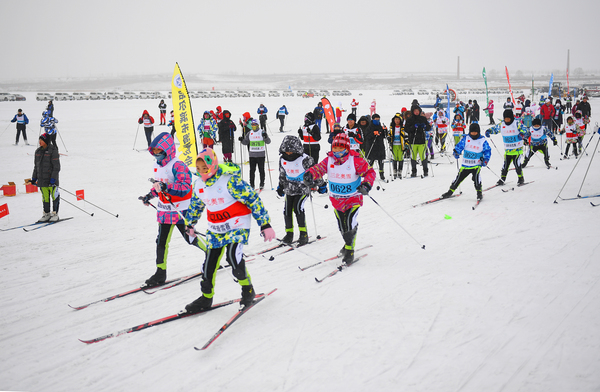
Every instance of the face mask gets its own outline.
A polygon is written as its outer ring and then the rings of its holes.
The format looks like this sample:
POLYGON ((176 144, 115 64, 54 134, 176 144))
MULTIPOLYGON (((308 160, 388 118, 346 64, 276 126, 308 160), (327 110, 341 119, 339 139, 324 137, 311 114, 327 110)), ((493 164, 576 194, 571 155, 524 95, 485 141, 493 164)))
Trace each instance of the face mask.
POLYGON ((334 157, 338 158, 342 158, 347 154, 347 150, 341 150, 343 151, 333 152, 334 157))
POLYGON ((156 159, 158 163, 167 157, 166 152, 165 153, 164 151, 159 154, 155 154, 154 156, 156 159))
POLYGON ((373 119, 372 122, 374 125, 380 125, 380 120, 378 119, 373 119))
POLYGON ((537 131, 538 130, 542 127, 540 126, 536 126, 538 127, 534 126, 533 128, 537 131))

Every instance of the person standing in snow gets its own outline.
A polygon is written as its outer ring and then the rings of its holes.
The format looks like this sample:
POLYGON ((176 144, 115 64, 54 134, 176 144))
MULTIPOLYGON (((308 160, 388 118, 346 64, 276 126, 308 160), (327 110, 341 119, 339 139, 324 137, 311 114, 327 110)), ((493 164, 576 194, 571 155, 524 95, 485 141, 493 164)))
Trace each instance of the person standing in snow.
POLYGON ((568 158, 569 148, 571 144, 573 147, 573 152, 576 158, 578 157, 578 128, 574 121, 573 117, 569 116, 566 121, 567 121, 564 132, 566 133, 566 145, 565 152, 563 158, 566 159, 568 158))
POLYGON ((551 166, 549 159, 548 144, 547 139, 550 138, 555 146, 557 145, 557 141, 552 131, 542 126, 539 118, 533 119, 532 125, 529 129, 525 137, 527 138, 531 137, 529 144, 530 144, 529 154, 525 158, 522 167, 525 168, 531 158, 537 151, 541 151, 544 156, 544 162, 549 169, 551 166))
POLYGON ((263 131, 267 131, 266 125, 267 119, 267 115, 268 109, 262 104, 261 103, 258 109, 257 108, 257 113, 259 116, 260 126, 263 131))
POLYGON ((140 198, 145 205, 150 206, 150 200, 157 197, 159 198, 156 208, 157 212, 158 232, 156 243, 156 273, 145 281, 144 287, 155 287, 165 283, 167 275, 167 259, 169 243, 175 228, 179 231, 188 244, 206 251, 206 244, 199 238, 190 237, 186 231, 186 222, 181 216, 185 217, 192 197, 191 172, 184 162, 177 158, 175 144, 169 133, 163 132, 152 141, 148 151, 156 160, 154 164, 154 184, 149 193, 140 198))
POLYGON ((487 165, 491 156, 491 149, 485 137, 480 134, 480 127, 478 123, 472 123, 469 128, 469 133, 454 147, 453 154, 457 160, 462 152, 463 156, 461 167, 456 178, 450 187, 448 191, 442 194, 441 198, 449 198, 462 182, 465 179, 471 174, 477 194, 477 200, 481 200, 483 196, 482 193, 482 185, 480 172, 482 167, 487 165))
POLYGON ((56 141, 57 131, 55 124, 58 123, 58 119, 52 116, 48 110, 42 113, 43 117, 39 125, 44 128, 44 132, 48 134, 48 142, 57 147, 56 141))
POLYGON ((421 108, 417 105, 413 105, 411 108, 411 116, 406 120, 405 130, 411 150, 411 162, 412 170, 411 177, 417 177, 417 158, 420 158, 423 168, 423 176, 428 176, 428 161, 425 156, 426 140, 426 134, 431 128, 431 127, 427 119, 422 113, 421 108))
MULTIPOLYGON (((293 215, 295 214, 299 229, 300 235, 298 241, 298 247, 307 244, 309 239, 307 231, 306 219, 304 206, 307 198, 310 194, 311 189, 303 182, 303 177, 306 170, 316 164, 311 157, 303 152, 302 144, 298 138, 293 136, 287 135, 281 143, 279 150, 280 155, 279 166, 279 182, 276 192, 281 197, 285 197, 284 208, 284 218, 286 234, 281 241, 286 244, 290 244, 293 242, 294 232, 293 215)), ((318 184, 319 193, 323 194, 327 192, 325 183, 321 180, 318 184)))
POLYGON ((49 100, 48 103, 46 111, 48 112, 50 117, 54 117, 53 116, 54 107, 53 100, 49 100))
MULTIPOLYGON (((363 132, 356 123, 356 117, 353 113, 347 116, 347 125, 343 128, 343 132, 349 137, 350 143, 350 149, 360 153, 361 147, 364 142, 363 132)), ((330 139, 333 141, 333 138, 330 139)), ((361 116, 361 120, 363 119, 361 116)), ((366 121, 366 117, 364 120, 366 121)))
POLYGON ((160 111, 160 124, 158 125, 166 125, 166 110, 167 106, 162 98, 158 106, 158 107, 160 111))
POLYGON ((144 109, 143 115, 138 120, 138 124, 143 124, 148 147, 150 147, 152 140, 153 128, 154 120, 152 116, 150 116, 148 111, 144 109))
POLYGON ((389 129, 388 141, 392 155, 393 177, 395 179, 401 179, 402 177, 403 166, 405 150, 408 150, 408 145, 406 136, 403 125, 402 113, 397 113, 392 119, 389 129))
POLYGON ((308 188, 316 185, 315 181, 327 175, 329 184, 329 197, 334 208, 338 226, 345 244, 340 253, 343 258, 343 262, 349 265, 354 261, 354 250, 358 227, 357 216, 359 208, 363 205, 363 196, 368 194, 373 185, 376 175, 374 170, 360 154, 350 149, 350 143, 347 135, 339 134, 333 141, 331 150, 323 161, 306 170, 303 179, 308 188))
POLYGON ((245 307, 251 304, 256 294, 249 274, 246 268, 243 252, 243 246, 248 244, 252 216, 257 221, 265 242, 275 239, 276 235, 270 224, 270 217, 257 192, 240 178, 240 168, 232 163, 219 165, 216 153, 212 149, 208 148, 200 152, 196 160, 197 176, 201 177, 194 183, 193 194, 188 213, 188 235, 194 235, 194 227, 206 209, 208 227, 206 232, 207 250, 202 269, 203 273, 200 284, 202 295, 184 308, 191 313, 209 309, 212 305, 217 271, 220 265, 220 259, 225 253, 227 262, 232 268, 232 274, 242 288, 240 306, 245 307))
POLYGON ((31 178, 31 184, 39 187, 42 195, 43 203, 43 215, 37 222, 46 222, 48 221, 55 222, 59 220, 58 214, 60 202, 60 194, 58 189, 59 181, 59 173, 61 169, 60 162, 60 158, 58 148, 50 143, 50 135, 44 132, 39 138, 39 146, 35 151, 33 172, 31 178), (50 199, 52 199, 52 213, 50 210, 50 199))
POLYGON ((321 132, 319 126, 315 124, 314 115, 312 112, 305 113, 304 124, 302 127, 298 129, 299 138, 303 141, 303 147, 305 153, 313 158, 314 162, 318 162, 320 147, 319 142, 321 139, 321 132))
POLYGON ((251 125, 251 130, 247 133, 241 143, 249 146, 250 180, 250 185, 254 190, 255 182, 255 176, 256 168, 258 167, 260 179, 259 191, 264 190, 265 180, 265 168, 266 144, 270 144, 271 140, 265 130, 261 130, 257 121, 253 119, 251 125))
POLYGON ((489 125, 495 125, 495 122, 493 117, 494 113, 494 101, 492 100, 490 100, 486 108, 482 110, 489 112, 488 113, 490 121, 489 125))
POLYGON ((504 158, 504 162, 501 173, 501 178, 498 180, 497 185, 504 185, 511 163, 513 164, 517 173, 519 185, 524 184, 524 180, 521 163, 521 156, 523 153, 523 141, 526 137, 527 131, 524 127, 521 122, 515 121, 514 114, 512 109, 505 109, 503 115, 504 121, 486 130, 485 136, 489 138, 491 134, 501 133, 503 139, 505 151, 504 158))
POLYGON ((542 121, 542 125, 548 129, 552 129, 552 122, 555 112, 555 111, 554 107, 553 107, 550 99, 546 99, 543 105, 541 105, 540 110, 540 114, 542 121))
POLYGON ((209 111, 205 111, 202 119, 200 123, 197 128, 198 132, 203 144, 203 148, 213 148, 216 138, 217 125, 215 120, 212 117, 209 111))
POLYGON ((512 110, 513 110, 514 106, 513 102, 512 102, 510 97, 508 97, 506 102, 504 103, 503 108, 505 110, 509 109, 512 110))
POLYGON ((351 114, 353 114, 356 118, 357 113, 357 109, 359 105, 359 101, 358 103, 355 99, 352 99, 351 106, 351 114))
MULTIPOLYGON (((324 116, 324 111, 323 107, 322 102, 319 101, 317 105, 314 109, 313 111, 314 119, 315 122, 319 128, 320 129, 322 129, 322 120, 324 116)), ((329 133, 329 128, 327 128, 327 133, 329 133)), ((327 125, 327 121, 326 119, 326 123, 327 125)))
POLYGON ((480 115, 480 107, 478 104, 477 100, 473 100, 472 114, 471 121, 472 122, 474 122, 479 123, 480 115))
POLYGON ((235 149, 234 147, 235 143, 235 138, 234 134, 236 130, 236 125, 231 119, 231 114, 228 110, 222 111, 222 120, 218 123, 218 127, 219 139, 221 142, 222 147, 222 151, 224 158, 224 162, 232 162, 232 155, 235 149))
POLYGON ((26 126, 29 122, 29 121, 25 113, 22 112, 22 109, 18 109, 18 111, 11 121, 12 123, 16 122, 16 139, 15 146, 17 146, 19 142, 19 138, 21 133, 22 133, 25 145, 29 145, 28 140, 27 142, 26 126))
POLYGON ((278 118, 280 122, 280 126, 279 130, 280 132, 284 132, 284 124, 286 115, 288 115, 289 114, 287 109, 285 105, 281 106, 283 107, 280 107, 277 113, 277 118, 278 118))
POLYGON ((174 112, 173 109, 170 113, 171 118, 169 123, 167 125, 171 127, 171 131, 170 134, 172 138, 175 138, 176 131, 174 119, 174 112))
POLYGON ((376 111, 376 101, 374 98, 372 102, 371 101, 370 110, 370 116, 372 117, 373 115, 376 111))
POLYGON ((383 162, 386 157, 385 140, 387 136, 387 129, 381 124, 380 117, 377 113, 374 112, 371 123, 367 128, 365 132, 365 150, 367 151, 366 158, 370 166, 374 168, 374 161, 378 162, 379 175, 381 180, 385 180, 383 162))
POLYGON ((466 129, 466 125, 460 116, 460 115, 456 114, 452 123, 451 126, 453 132, 454 142, 455 147, 462 139, 464 135, 464 130, 466 129))
POLYGON ((336 121, 337 123, 341 123, 341 117, 343 113, 346 111, 340 108, 341 107, 336 107, 335 110, 336 121))
POLYGON ((435 122, 437 130, 437 137, 440 142, 440 153, 444 153, 446 149, 446 140, 448 133, 449 125, 450 121, 443 110, 438 110, 434 115, 433 119, 435 122))

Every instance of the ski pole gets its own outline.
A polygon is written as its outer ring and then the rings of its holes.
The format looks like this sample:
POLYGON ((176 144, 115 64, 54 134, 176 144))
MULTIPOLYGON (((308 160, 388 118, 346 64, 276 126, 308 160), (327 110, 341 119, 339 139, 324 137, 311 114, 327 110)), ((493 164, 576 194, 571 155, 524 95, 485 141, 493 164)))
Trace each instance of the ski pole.
POLYGON ((62 136, 61 136, 57 127, 54 128, 56 128, 56 132, 60 138, 61 139, 61 143, 62 142, 66 152, 68 152, 68 148, 67 150, 65 143, 64 145, 64 140, 62 138, 62 136))
MULTIPOLYGON (((194 232, 196 235, 205 236, 203 237, 207 236, 203 233, 197 232, 199 231, 194 230, 194 232)), ((158 211, 157 207, 152 204, 153 203, 148 202, 147 204, 152 207, 156 210, 158 211)), ((139 195, 138 200, 143 200, 144 198, 144 196, 140 196, 139 195)), ((193 240, 189 242, 193 242, 193 240)), ((181 218, 181 213, 180 216, 181 218)), ((191 240, 191 237, 190 238, 191 240)))
POLYGON ((492 168, 489 168, 489 165, 484 166, 489 169, 497 178, 501 179, 502 178, 498 176, 495 172, 490 169, 492 168))
MULTIPOLYGON (((94 204, 84 199, 84 201, 93 206, 105 212, 118 218, 118 213, 117 215, 113 214, 94 204)), ((58 187, 58 188, 74 196, 78 197, 77 195, 59 186, 58 187)))
MULTIPOLYGON (((581 153, 578 158, 572 170, 564 184, 554 201, 555 204, 557 204, 557 200, 560 196, 561 193, 568 182, 571 176, 575 170, 583 155, 583 153, 581 153)), ((595 132, 590 139, 590 141, 594 138, 595 134, 595 132)), ((589 144, 589 141, 588 144, 586 145, 586 149, 589 144)))
POLYGON ((319 239, 321 239, 321 237, 318 233, 317 225, 315 216, 314 209, 312 193, 309 188, 309 194, 311 205, 312 214, 314 226, 315 226, 315 233, 317 234, 316 238, 319 239))
POLYGON ((403 230, 421 247, 421 249, 425 250, 425 245, 423 245, 412 236, 403 226, 386 211, 373 197, 369 195, 370 199, 378 206, 380 207, 383 212, 387 215, 403 230))
POLYGON ((491 134, 489 138, 488 138, 492 143, 496 149, 499 154, 502 155, 503 155, 499 150, 495 144, 492 138, 491 139, 491 134))
POLYGON ((139 130, 140 124, 138 124, 134 141, 133 150, 135 150, 136 140, 137 142, 137 137, 139 130))
POLYGON ((581 190, 583 186, 591 165, 599 144, 600 142, 600 138, 599 138, 589 163, 587 168, 583 179, 579 190, 577 196, 577 197, 581 197, 580 194, 581 190))
MULTIPOLYGON (((66 200, 61 198, 61 201, 67 202, 66 203, 71 205, 76 208, 91 216, 94 216, 94 213, 90 213, 81 208, 70 202, 66 200)), ((61 189, 63 188, 58 187, 61 189)))
POLYGON ((1 136, 4 134, 10 125, 11 123, 9 122, 6 127, 0 135, 1 136))
POLYGON ((275 190, 274 189, 272 181, 272 177, 271 175, 270 164, 268 154, 268 149, 266 143, 265 146, 265 152, 267 163, 267 167, 269 174, 269 178, 271 186, 271 190, 275 190))

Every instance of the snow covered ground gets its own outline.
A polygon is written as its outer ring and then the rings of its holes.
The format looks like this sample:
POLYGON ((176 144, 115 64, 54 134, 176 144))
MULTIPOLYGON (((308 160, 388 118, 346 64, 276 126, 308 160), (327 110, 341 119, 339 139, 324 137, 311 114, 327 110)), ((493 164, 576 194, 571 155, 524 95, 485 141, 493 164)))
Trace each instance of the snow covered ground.
MULTIPOLYGON (((148 192, 153 158, 147 153, 142 129, 136 137, 137 119, 146 108, 159 123, 157 101, 133 101, 57 102, 55 111, 61 136, 61 186, 72 193, 84 188, 87 200, 113 213, 117 218, 63 192, 62 198, 94 214, 93 218, 63 201, 59 215, 75 219, 28 233, 20 229, 0 232, 2 263, 0 302, 0 390, 55 391, 207 390, 213 391, 600 391, 600 268, 599 209, 591 207, 589 199, 553 202, 577 161, 559 159, 560 147, 551 147, 551 162, 560 169, 548 171, 537 157, 524 172, 529 185, 504 193, 499 187, 487 192, 481 204, 474 212, 475 191, 469 178, 462 185, 463 196, 416 209, 410 206, 442 195, 456 175, 456 165, 451 158, 437 156, 429 178, 397 180, 374 189, 370 195, 410 233, 410 237, 369 198, 360 213, 357 246, 374 245, 357 264, 320 284, 315 282, 338 265, 332 261, 303 272, 296 268, 333 255, 343 246, 327 196, 315 195, 313 205, 307 202, 308 234, 326 236, 324 240, 270 260, 261 257, 247 264, 257 291, 279 290, 240 319, 206 351, 196 351, 235 311, 234 306, 86 346, 77 339, 89 339, 175 313, 200 295, 198 280, 151 295, 140 293, 77 311, 68 308, 135 288, 153 273, 156 231, 155 212, 136 199, 148 192)), ((8 203, 10 215, 0 219, 0 230, 36 221, 42 214, 40 194, 25 194, 23 179, 31 177, 34 147, 13 146, 15 130, 8 122, 20 107, 30 117, 29 141, 37 144, 38 124, 45 102, 35 102, 34 93, 25 93, 27 102, 0 102, 0 184, 18 183, 17 197, 0 197, 0 204, 8 203)), ((274 137, 269 152, 272 179, 262 196, 278 235, 283 236, 282 202, 270 188, 277 186, 277 149, 284 135, 295 134, 305 112, 313 109, 318 99, 285 98, 194 100, 195 118, 218 105, 231 111, 235 119, 264 103, 270 111, 269 122, 280 104, 286 104, 290 113, 286 127, 291 133, 277 133, 277 121, 269 124, 274 137)), ((597 134, 561 194, 563 198, 599 194, 600 161, 596 157, 583 180, 598 139, 597 134)), ((203 254, 174 235, 169 252, 168 273, 171 279, 199 271, 203 254)), ((385 124, 402 106, 409 107, 413 97, 390 95, 390 91, 362 91, 352 96, 361 102, 358 114, 363 114, 374 97, 385 124)), ((241 291, 228 270, 217 273, 216 302, 238 297, 241 291)), ((502 156, 493 147, 490 168, 482 171, 484 187, 494 184, 502 163, 502 156)), ((255 225, 246 253, 266 248, 255 225)), ((516 186, 516 173, 511 170, 505 190, 516 186)), ((340 100, 347 110, 352 97, 332 98, 334 106, 340 100)), ((591 99, 593 114, 600 106, 600 99, 591 99)), ((501 150, 500 135, 492 138, 501 150)), ((155 126, 155 134, 168 128, 155 126)))

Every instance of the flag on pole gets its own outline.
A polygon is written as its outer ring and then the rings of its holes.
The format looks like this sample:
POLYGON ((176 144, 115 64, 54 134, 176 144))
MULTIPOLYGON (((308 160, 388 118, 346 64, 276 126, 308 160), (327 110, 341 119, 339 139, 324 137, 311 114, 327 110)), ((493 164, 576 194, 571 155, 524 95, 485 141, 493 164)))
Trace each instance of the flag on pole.
POLYGON ((447 101, 446 116, 448 119, 452 118, 450 116, 450 90, 447 83, 446 89, 447 101))
POLYGON ((549 98, 552 94, 553 80, 553 74, 552 72, 549 84, 549 89, 548 94, 549 98))
POLYGON ((508 84, 512 102, 515 103, 515 102, 511 86, 510 82, 509 73, 507 68, 505 65, 505 68, 508 84))
POLYGON ((483 79, 484 77, 484 81, 486 88, 486 98, 487 104, 489 107, 489 97, 488 88, 487 79, 486 70, 484 66, 482 73, 483 79))
POLYGON ((333 127, 335 123, 335 117, 333 109, 331 104, 328 98, 324 97, 321 100, 323 107, 324 114, 327 122, 329 125, 331 131, 333 131, 333 127))
POLYGON ((180 144, 178 150, 180 153, 178 158, 188 166, 195 166, 195 160, 198 154, 191 104, 187 88, 178 63, 176 64, 172 80, 172 96, 174 116, 174 121, 176 132, 176 136, 180 144))
POLYGON ((4 217, 5 216, 9 215, 9 213, 8 204, 4 204, 0 206, 0 218, 4 217))

